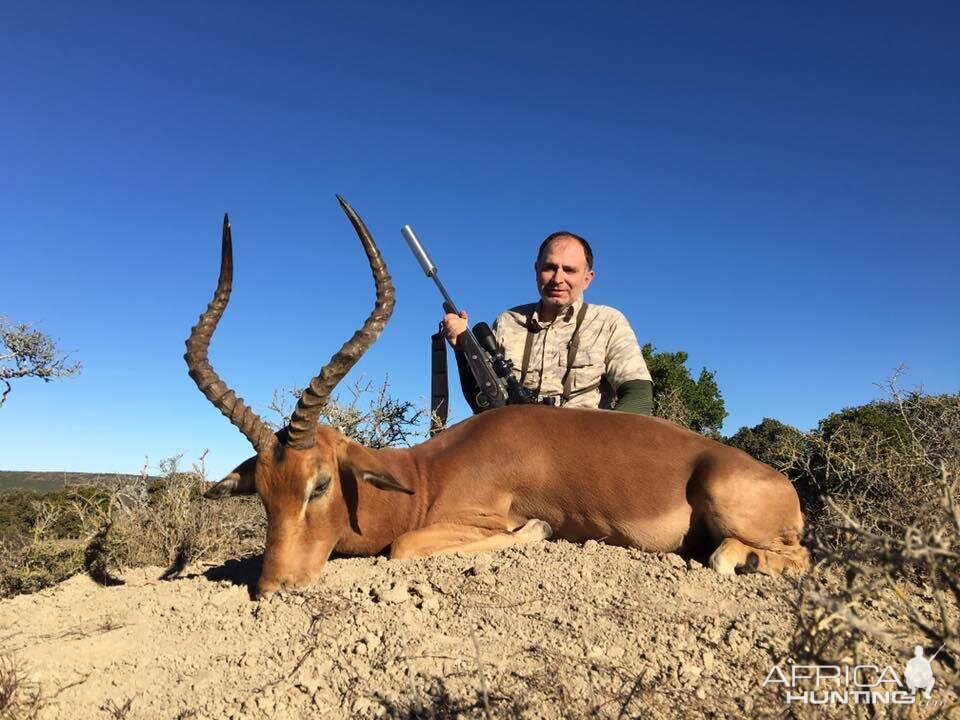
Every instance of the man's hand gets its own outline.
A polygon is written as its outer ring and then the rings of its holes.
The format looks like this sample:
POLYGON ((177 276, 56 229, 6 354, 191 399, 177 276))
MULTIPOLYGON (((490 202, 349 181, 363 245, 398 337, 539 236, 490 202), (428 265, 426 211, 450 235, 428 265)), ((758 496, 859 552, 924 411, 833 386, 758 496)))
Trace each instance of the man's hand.
POLYGON ((461 310, 459 315, 449 313, 444 316, 443 321, 444 332, 447 340, 452 348, 456 349, 459 335, 466 331, 468 326, 468 316, 465 310, 461 310))

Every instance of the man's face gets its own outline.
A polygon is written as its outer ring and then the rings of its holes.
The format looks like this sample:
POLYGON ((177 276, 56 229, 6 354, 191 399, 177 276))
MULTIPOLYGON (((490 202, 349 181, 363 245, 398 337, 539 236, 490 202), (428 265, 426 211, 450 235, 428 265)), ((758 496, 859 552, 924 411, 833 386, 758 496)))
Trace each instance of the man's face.
POLYGON ((569 306, 581 296, 593 279, 594 272, 588 269, 584 250, 580 242, 568 236, 560 236, 552 241, 535 264, 538 289, 543 305, 559 310, 569 306))

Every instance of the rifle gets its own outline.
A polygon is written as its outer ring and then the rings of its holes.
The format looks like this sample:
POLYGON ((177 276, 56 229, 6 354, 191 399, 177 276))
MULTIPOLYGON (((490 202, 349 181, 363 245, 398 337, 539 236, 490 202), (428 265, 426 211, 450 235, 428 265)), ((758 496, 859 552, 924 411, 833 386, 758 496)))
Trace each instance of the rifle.
MULTIPOLYGON (((504 357, 488 325, 482 322, 476 324, 472 331, 468 328, 457 338, 458 350, 462 350, 469 369, 481 391, 475 399, 478 411, 510 404, 532 403, 536 401, 527 390, 520 385, 512 371, 512 362, 504 357)), ((443 308, 446 313, 461 314, 440 280, 435 266, 419 241, 410 225, 404 225, 400 231, 427 276, 432 278, 444 299, 443 308)))

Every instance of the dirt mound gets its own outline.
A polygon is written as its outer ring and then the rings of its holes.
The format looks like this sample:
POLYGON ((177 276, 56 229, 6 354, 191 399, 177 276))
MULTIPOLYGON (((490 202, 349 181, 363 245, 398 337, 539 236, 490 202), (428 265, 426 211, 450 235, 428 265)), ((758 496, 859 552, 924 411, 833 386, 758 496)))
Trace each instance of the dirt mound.
POLYGON ((122 584, 106 588, 80 576, 47 591, 0 602, 3 649, 14 655, 45 694, 41 718, 125 718, 478 717, 515 718, 749 716, 771 694, 760 687, 773 664, 784 662, 795 622, 790 603, 796 592, 790 580, 757 576, 724 577, 673 555, 650 555, 591 542, 581 547, 560 541, 512 548, 501 553, 394 562, 381 558, 337 559, 328 563, 321 585, 309 592, 279 595, 268 601, 251 601, 249 589, 259 569, 256 560, 236 561, 170 581, 159 581, 160 568, 128 571, 122 584))

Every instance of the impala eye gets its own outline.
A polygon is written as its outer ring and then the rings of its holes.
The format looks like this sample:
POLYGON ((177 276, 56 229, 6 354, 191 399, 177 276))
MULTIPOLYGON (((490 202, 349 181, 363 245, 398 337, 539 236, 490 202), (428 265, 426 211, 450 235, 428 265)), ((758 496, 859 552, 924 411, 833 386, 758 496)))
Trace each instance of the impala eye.
POLYGON ((308 502, 318 499, 326 493, 330 485, 330 475, 325 475, 318 478, 316 483, 308 498, 308 502))

